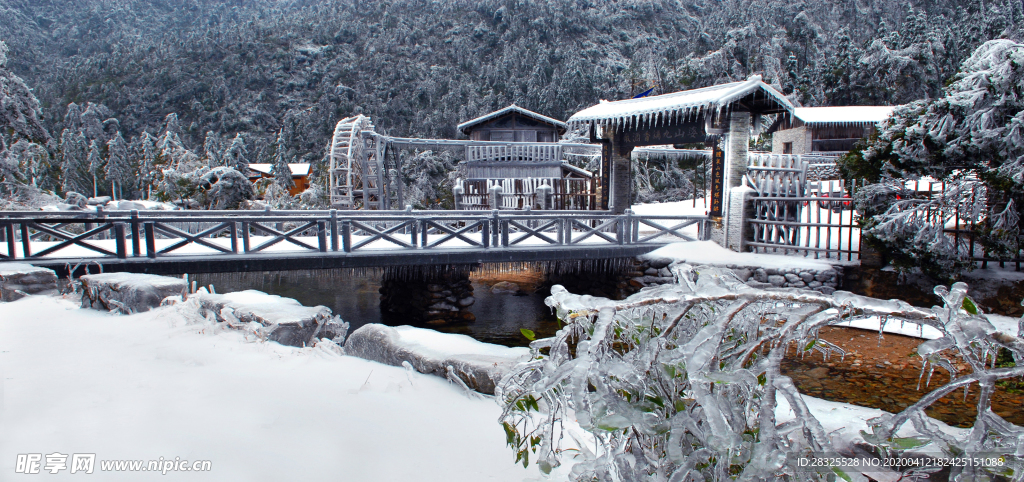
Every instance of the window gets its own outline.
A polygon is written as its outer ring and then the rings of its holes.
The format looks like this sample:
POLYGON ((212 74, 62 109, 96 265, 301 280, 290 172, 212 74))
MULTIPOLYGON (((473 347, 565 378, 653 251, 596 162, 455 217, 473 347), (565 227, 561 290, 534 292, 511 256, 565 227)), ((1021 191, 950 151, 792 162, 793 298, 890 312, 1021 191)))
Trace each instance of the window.
POLYGON ((783 144, 783 154, 792 154, 793 152, 793 143, 791 142, 786 142, 784 143, 783 144))

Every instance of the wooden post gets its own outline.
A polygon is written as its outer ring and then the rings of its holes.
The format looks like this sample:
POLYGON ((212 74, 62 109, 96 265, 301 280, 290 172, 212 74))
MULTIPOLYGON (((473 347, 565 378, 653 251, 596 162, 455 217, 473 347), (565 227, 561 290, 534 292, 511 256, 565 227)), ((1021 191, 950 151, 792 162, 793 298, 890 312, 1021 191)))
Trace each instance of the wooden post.
POLYGON ((342 248, 343 252, 348 253, 352 252, 351 233, 351 222, 348 220, 343 220, 341 223, 341 234, 342 248))
POLYGON ((455 186, 453 190, 455 210, 462 210, 464 202, 464 188, 461 186, 455 186))
POLYGON ((490 232, 489 227, 490 223, 488 220, 484 220, 480 223, 481 225, 481 241, 484 248, 488 248, 491 246, 490 239, 490 232))
POLYGON ((138 210, 131 210, 131 231, 133 251, 133 257, 137 257, 141 256, 141 245, 139 223, 139 214, 138 210))
POLYGON ((323 253, 327 251, 326 229, 326 225, 325 221, 317 220, 317 232, 318 244, 319 252, 323 253))
POLYGON ((339 247, 339 235, 338 228, 337 209, 330 209, 330 221, 331 243, 331 251, 338 251, 339 247))
POLYGON ((16 258, 15 236, 14 223, 9 223, 4 226, 4 230, 6 234, 7 245, 8 255, 11 260, 16 258))
POLYGON ((248 221, 242 221, 241 223, 243 246, 243 253, 249 253, 250 249, 250 225, 248 221))
POLYGON ((144 227, 146 242, 147 257, 152 258, 157 258, 157 251, 155 245, 155 227, 153 222, 144 222, 144 227))
POLYGON ((113 225, 113 229, 115 240, 116 250, 116 254, 119 259, 123 259, 127 258, 127 250, 125 236, 125 228, 124 223, 116 222, 113 225))
POLYGON ((238 228, 236 222, 230 222, 229 227, 229 234, 231 241, 231 247, 232 253, 237 254, 238 252, 238 228))
POLYGON ((501 224, 499 218, 499 213, 498 209, 492 209, 492 220, 489 222, 493 222, 493 234, 492 245, 498 247, 502 246, 501 241, 501 224))
POLYGON ((31 257, 30 239, 28 225, 29 222, 27 220, 22 222, 20 227, 21 233, 21 239, 23 247, 23 256, 27 258, 31 257))

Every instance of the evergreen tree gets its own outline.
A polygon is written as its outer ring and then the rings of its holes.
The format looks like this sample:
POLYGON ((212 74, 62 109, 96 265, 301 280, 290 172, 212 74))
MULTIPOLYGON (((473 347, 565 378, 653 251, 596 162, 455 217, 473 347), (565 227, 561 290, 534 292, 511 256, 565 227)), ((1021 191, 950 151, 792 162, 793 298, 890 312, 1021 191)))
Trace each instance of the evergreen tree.
POLYGON ((207 166, 212 167, 224 166, 221 158, 222 148, 220 138, 212 131, 207 131, 203 147, 203 151, 206 159, 207 166))
POLYGON ((139 145, 137 155, 139 158, 139 167, 140 171, 139 182, 139 187, 145 194, 147 200, 151 198, 153 185, 157 178, 156 165, 156 160, 157 154, 155 144, 155 139, 147 132, 143 131, 139 138, 139 145))
POLYGON ((107 159, 105 167, 105 173, 107 181, 111 183, 111 195, 118 199, 123 199, 125 190, 131 194, 134 188, 136 177, 132 171, 128 155, 127 143, 119 131, 107 144, 107 159))
POLYGON ((248 165, 248 154, 244 138, 239 132, 232 141, 229 147, 225 152, 224 157, 229 167, 233 167, 244 175, 248 175, 249 170, 248 165))
POLYGON ((62 133, 59 148, 62 177, 61 181, 62 189, 65 193, 74 191, 83 194, 88 194, 91 189, 91 181, 92 177, 89 171, 87 143, 83 134, 73 132, 69 129, 65 129, 62 133))
POLYGON ((275 180, 276 184, 285 190, 291 189, 294 185, 292 178, 292 172, 287 161, 286 154, 287 150, 284 138, 283 130, 280 130, 275 145, 275 154, 271 169, 271 173, 275 180))
POLYGON ((99 196, 99 187, 103 184, 104 170, 105 164, 96 140, 90 141, 87 156, 87 163, 89 172, 91 179, 92 194, 94 197, 99 196))

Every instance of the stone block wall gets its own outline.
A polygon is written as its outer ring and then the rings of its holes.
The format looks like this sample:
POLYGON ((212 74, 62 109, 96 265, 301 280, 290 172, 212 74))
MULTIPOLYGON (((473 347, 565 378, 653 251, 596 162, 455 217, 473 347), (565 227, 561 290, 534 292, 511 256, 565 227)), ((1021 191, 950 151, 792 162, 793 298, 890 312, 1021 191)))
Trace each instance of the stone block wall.
POLYGON ((805 154, 811 152, 812 144, 812 132, 804 126, 795 128, 776 131, 772 137, 772 154, 783 154, 783 144, 789 142, 793 142, 793 150, 792 154, 805 154))

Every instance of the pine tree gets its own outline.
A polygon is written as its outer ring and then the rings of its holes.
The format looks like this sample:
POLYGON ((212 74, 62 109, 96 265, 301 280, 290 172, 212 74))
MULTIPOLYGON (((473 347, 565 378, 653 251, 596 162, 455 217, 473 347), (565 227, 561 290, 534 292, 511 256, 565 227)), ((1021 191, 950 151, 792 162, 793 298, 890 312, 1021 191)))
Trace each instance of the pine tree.
POLYGON ((91 176, 93 197, 99 196, 99 187, 102 182, 105 164, 96 140, 92 140, 89 144, 87 159, 88 170, 91 176))
POLYGON ((127 143, 119 131, 114 138, 107 143, 107 159, 105 167, 106 180, 111 183, 111 194, 115 199, 124 198, 123 192, 127 189, 130 195, 134 187, 136 177, 132 171, 128 156, 127 143))
POLYGON ((274 161, 272 165, 271 172, 276 184, 286 191, 292 188, 294 185, 292 178, 292 173, 288 164, 286 154, 287 149, 283 134, 283 130, 280 130, 275 145, 275 152, 274 161))
POLYGON ((232 167, 240 172, 244 175, 248 175, 249 170, 248 165, 248 154, 244 138, 239 132, 232 141, 224 156, 228 166, 232 167))
POLYGON ((63 130, 59 146, 61 170, 62 174, 61 185, 64 193, 73 192, 84 194, 89 192, 91 185, 91 177, 88 166, 87 157, 87 148, 84 134, 72 132, 69 128, 63 130))
POLYGON ((157 156, 154 138, 147 132, 143 131, 139 138, 139 146, 137 154, 139 158, 140 174, 139 179, 140 189, 145 193, 147 201, 151 198, 153 185, 157 178, 156 165, 156 158, 157 156))
POLYGON ((212 131, 207 131, 203 147, 203 149, 207 164, 210 168, 224 165, 221 156, 221 152, 222 148, 219 136, 212 131))

